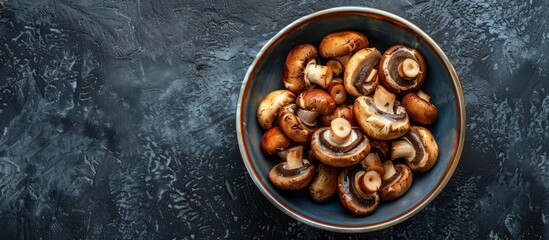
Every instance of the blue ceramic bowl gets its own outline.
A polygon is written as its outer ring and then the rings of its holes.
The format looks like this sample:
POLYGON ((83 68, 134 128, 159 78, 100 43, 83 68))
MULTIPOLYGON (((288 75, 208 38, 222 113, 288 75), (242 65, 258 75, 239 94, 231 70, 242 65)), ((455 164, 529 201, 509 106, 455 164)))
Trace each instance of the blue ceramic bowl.
POLYGON ((443 190, 457 167, 465 139, 465 106, 463 92, 457 75, 452 65, 442 50, 426 33, 410 22, 400 17, 384 11, 362 7, 341 7, 320 11, 298 19, 277 33, 260 51, 248 70, 243 82, 238 102, 236 120, 238 142, 244 163, 253 181, 268 200, 278 208, 295 219, 309 225, 322 229, 339 232, 361 232, 374 231, 395 225, 413 216, 424 208, 443 190), (264 132, 257 123, 256 112, 260 100, 267 94, 276 89, 283 89, 282 78, 284 61, 289 51, 298 44, 309 43, 318 46, 322 38, 330 33, 344 30, 354 30, 365 34, 370 39, 370 46, 374 46, 383 52, 389 47, 396 44, 402 44, 418 49, 423 53, 428 65, 428 75, 424 88, 431 96, 431 101, 439 108, 439 117, 436 123, 429 127, 438 143, 440 150, 437 162, 431 170, 421 175, 415 173, 413 185, 405 195, 394 201, 382 202, 377 210, 369 216, 356 216, 344 208, 336 195, 329 202, 320 204, 312 201, 305 190, 295 192, 279 190, 272 185, 268 178, 269 171, 280 160, 263 154, 260 148, 260 138, 264 132))

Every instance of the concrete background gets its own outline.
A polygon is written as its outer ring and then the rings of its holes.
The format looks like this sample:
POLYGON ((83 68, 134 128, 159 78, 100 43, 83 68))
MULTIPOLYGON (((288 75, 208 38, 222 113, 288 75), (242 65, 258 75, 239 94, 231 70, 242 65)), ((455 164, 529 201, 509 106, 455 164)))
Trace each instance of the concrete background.
POLYGON ((521 1, 332 1, 328 3, 321 1, 190 1, 8 0, 0 9, 0 239, 181 239, 254 238, 329 239, 333 238, 434 239, 549 239, 549 163, 548 159, 549 123, 548 2, 539 0, 521 1), (467 139, 460 165, 447 187, 432 204, 408 221, 383 231, 360 235, 344 235, 321 231, 295 221, 268 203, 252 182, 244 168, 236 142, 235 109, 241 83, 248 66, 264 43, 286 25, 303 15, 326 8, 345 5, 369 6, 383 9, 409 19, 430 34, 441 46, 453 63, 461 79, 467 103, 467 139))

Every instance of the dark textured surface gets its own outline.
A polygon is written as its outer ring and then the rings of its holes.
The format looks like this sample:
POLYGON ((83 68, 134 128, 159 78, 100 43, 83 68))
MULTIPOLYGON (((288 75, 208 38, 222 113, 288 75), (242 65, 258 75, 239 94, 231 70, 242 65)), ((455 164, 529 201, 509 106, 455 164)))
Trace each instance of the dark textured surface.
POLYGON ((391 238, 406 239, 419 237, 471 239, 549 239, 549 163, 548 159, 549 124, 548 1, 413 1, 383 2, 335 1, 329 4, 307 0, 294 3, 282 1, 135 1, 60 0, 10 1, 0 11, 0 239, 101 239, 105 238, 148 239, 285 238, 391 238), (301 16, 330 6, 357 5, 376 7, 407 18, 430 34, 448 54, 461 78, 467 102, 467 140, 460 165, 447 187, 430 206, 403 224, 378 232, 361 235, 341 235, 314 229, 293 220, 268 203, 253 184, 244 168, 236 142, 235 109, 241 82, 247 68, 262 45, 280 29, 301 16))

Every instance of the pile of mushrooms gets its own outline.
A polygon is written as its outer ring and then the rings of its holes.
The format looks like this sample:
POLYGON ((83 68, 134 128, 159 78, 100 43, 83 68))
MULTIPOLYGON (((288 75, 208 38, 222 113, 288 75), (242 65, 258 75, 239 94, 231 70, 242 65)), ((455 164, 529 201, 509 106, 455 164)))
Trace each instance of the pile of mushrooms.
POLYGON ((421 89, 426 79, 427 64, 419 50, 402 45, 395 45, 383 52, 369 45, 367 37, 359 32, 344 31, 329 34, 322 39, 318 50, 313 44, 303 44, 296 46, 288 53, 283 69, 283 89, 276 90, 266 95, 258 105, 257 114, 258 123, 265 131, 260 143, 262 151, 268 155, 276 155, 282 160, 273 167, 269 174, 270 181, 278 188, 290 191, 307 189, 312 201, 320 203, 328 201, 337 193, 343 206, 353 213, 359 215, 368 215, 375 211, 381 202, 394 200, 405 194, 412 185, 414 174, 427 171, 435 165, 438 155, 438 146, 427 126, 434 123, 438 116, 437 107, 430 102, 430 96, 421 89))

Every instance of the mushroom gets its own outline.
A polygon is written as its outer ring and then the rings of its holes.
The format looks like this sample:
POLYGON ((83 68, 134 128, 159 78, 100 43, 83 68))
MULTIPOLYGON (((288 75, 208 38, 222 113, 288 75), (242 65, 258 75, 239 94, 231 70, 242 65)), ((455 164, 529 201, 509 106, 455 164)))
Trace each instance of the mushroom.
POLYGON ((289 148, 291 144, 291 139, 286 136, 280 129, 278 126, 277 126, 270 129, 264 133, 261 139, 261 148, 263 152, 269 155, 279 153, 289 148))
POLYGON ((325 66, 316 64, 317 50, 312 44, 301 44, 292 49, 287 56, 284 67, 283 77, 283 81, 285 88, 296 94, 297 94, 311 87, 312 84, 316 84, 325 89, 332 81, 332 68, 325 66))
POLYGON ((327 115, 322 115, 320 118, 320 122, 322 126, 330 126, 332 120, 336 118, 343 118, 347 120, 353 127, 356 123, 353 114, 353 106, 351 105, 341 105, 336 107, 335 111, 331 114, 327 115))
POLYGON ((334 78, 332 82, 326 89, 326 90, 330 95, 336 104, 341 104, 345 102, 347 98, 347 93, 343 84, 342 85, 343 80, 342 79, 338 77, 339 78, 334 78))
POLYGON ((416 93, 412 92, 405 95, 402 100, 402 104, 405 108, 411 120, 421 125, 428 125, 434 123, 438 117, 438 111, 437 107, 433 104, 429 102, 430 96, 422 90, 418 90, 416 93))
POLYGON ((382 177, 382 183, 381 187, 378 192, 382 200, 393 200, 398 198, 408 191, 412 184, 413 180, 413 175, 411 169, 405 164, 393 164, 393 161, 387 160, 383 162, 385 173, 382 177))
POLYGON ((341 201, 346 208, 355 214, 364 216, 370 214, 377 209, 380 201, 379 195, 377 191, 380 187, 382 183, 379 173, 372 171, 365 172, 359 168, 355 167, 349 167, 340 172, 338 179, 338 190, 341 201))
POLYGON ((345 167, 355 165, 360 163, 360 161, 366 157, 370 151, 370 145, 367 137, 356 127, 352 127, 349 122, 343 118, 337 118, 331 121, 331 127, 323 127, 314 132, 311 141, 311 149, 318 160, 328 165, 336 167, 345 167))
POLYGON ((293 93, 287 90, 276 90, 271 92, 264 97, 259 104, 258 107, 256 116, 259 124, 263 129, 267 130, 272 128, 277 116, 282 108, 287 105, 294 102, 296 97, 293 93))
POLYGON ((381 140, 390 140, 398 138, 404 135, 408 130, 410 126, 409 120, 405 110, 396 99, 396 95, 389 92, 379 84, 374 93, 373 97, 367 96, 361 96, 355 99, 353 108, 355 119, 360 127, 368 136, 381 140))
MULTIPOLYGON (((330 60, 326 63, 326 66, 330 67, 332 69, 333 77, 337 77, 338 76, 343 72, 344 68, 343 64, 339 61, 334 59, 330 60)), ((333 78, 332 80, 334 80, 333 78)))
POLYGON ((419 172, 424 172, 432 168, 438 157, 438 146, 431 132, 426 128, 418 126, 412 126, 408 132, 399 140, 392 142, 391 160, 392 159, 404 158, 409 167, 414 171, 419 172))
POLYGON ((370 94, 375 89, 378 84, 378 73, 376 68, 381 58, 381 53, 375 48, 366 48, 358 51, 350 58, 345 68, 344 77, 344 82, 345 88, 350 95, 357 97, 370 94))
POLYGON ((427 70, 427 65, 421 53, 415 49, 409 48, 402 45, 395 45, 388 49, 383 55, 379 64, 380 80, 383 86, 390 91, 400 95, 414 91, 420 88, 425 81, 427 70))
POLYGON ((361 49, 368 47, 369 42, 366 36, 361 33, 353 31, 343 31, 341 32, 337 32, 331 33, 324 37, 321 42, 319 48, 321 56, 325 58, 332 58, 345 56, 355 52, 361 49))
POLYGON ((303 159, 303 146, 297 146, 287 150, 287 157, 285 162, 282 162, 274 166, 269 173, 269 178, 272 183, 277 187, 281 189, 288 190, 297 190, 305 188, 310 183, 313 178, 315 170, 315 166, 307 160, 303 159))
POLYGON ((297 114, 303 122, 307 125, 311 127, 316 125, 316 119, 319 114, 330 114, 334 111, 336 107, 335 103, 329 94, 322 90, 318 89, 309 89, 299 94, 296 99, 296 103, 299 108, 297 114))
POLYGON ((283 133, 291 139, 296 142, 301 143, 308 142, 311 138, 312 135, 316 129, 315 127, 311 127, 304 123, 297 114, 299 107, 295 104, 290 104, 282 108, 279 115, 278 120, 278 124, 283 133))
POLYGON ((322 163, 317 166, 316 177, 312 181, 309 186, 309 194, 314 201, 320 203, 328 201, 337 191, 337 187, 338 175, 339 171, 338 168, 332 167, 322 163))

